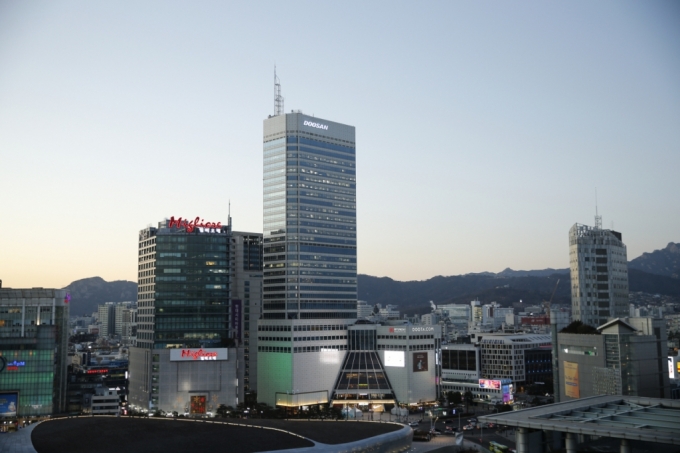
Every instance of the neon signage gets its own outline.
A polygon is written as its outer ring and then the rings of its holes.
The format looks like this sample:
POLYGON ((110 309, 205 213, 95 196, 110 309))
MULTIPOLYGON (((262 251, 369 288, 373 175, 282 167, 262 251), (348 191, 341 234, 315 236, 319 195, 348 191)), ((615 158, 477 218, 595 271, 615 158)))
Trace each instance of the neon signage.
POLYGON ((19 367, 24 367, 25 365, 25 361, 16 361, 16 360, 12 362, 8 362, 6 367, 7 371, 18 371, 19 367))
POLYGON ((107 369, 93 369, 92 370, 88 370, 87 369, 86 374, 106 374, 110 371, 107 369))
POLYGON ((173 215, 169 221, 169 228, 175 227, 179 229, 179 228, 183 228, 189 233, 193 232, 195 228, 199 228, 202 233, 203 229, 212 230, 220 230, 222 226, 221 222, 205 222, 203 218, 197 217, 193 220, 189 221, 184 219, 180 217, 176 220, 173 215))
POLYGON ((194 360, 216 360, 217 356, 217 352, 210 352, 200 349, 196 351, 188 349, 189 350, 181 350, 181 357, 190 357, 194 360))
POLYGON ((185 349, 179 348, 170 350, 170 361, 209 361, 228 360, 228 351, 226 348, 204 349, 203 348, 197 349, 185 349))
POLYGON ((303 125, 315 128, 326 130, 328 130, 328 125, 326 125, 318 123, 305 120, 303 123, 303 125))

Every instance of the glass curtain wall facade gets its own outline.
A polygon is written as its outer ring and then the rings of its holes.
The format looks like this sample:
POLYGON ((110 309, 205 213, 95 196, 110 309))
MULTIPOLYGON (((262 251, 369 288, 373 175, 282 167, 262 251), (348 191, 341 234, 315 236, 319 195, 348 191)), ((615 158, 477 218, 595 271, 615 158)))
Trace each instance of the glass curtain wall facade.
POLYGON ((70 295, 64 290, 38 289, 0 289, 0 416, 10 419, 17 417, 40 416, 62 413, 66 410, 66 405, 68 324, 70 295))
POLYGON ((293 112, 268 118, 264 122, 263 177, 263 301, 258 327, 257 352, 258 400, 271 405, 277 404, 276 394, 318 392, 313 394, 331 394, 347 349, 347 327, 357 319, 357 249, 355 127, 293 112), (306 331, 327 331, 311 344, 305 335, 306 331))
POLYGON ((153 349, 184 347, 227 347, 230 340, 229 324, 230 292, 230 225, 212 230, 196 228, 191 231, 184 227, 170 226, 167 220, 159 224, 159 228, 148 228, 140 232, 139 252, 138 307, 138 322, 137 347, 153 349))
POLYGON ((294 113, 271 118, 265 121, 264 157, 264 289, 263 319, 356 319, 357 281, 356 180, 354 128, 294 113))

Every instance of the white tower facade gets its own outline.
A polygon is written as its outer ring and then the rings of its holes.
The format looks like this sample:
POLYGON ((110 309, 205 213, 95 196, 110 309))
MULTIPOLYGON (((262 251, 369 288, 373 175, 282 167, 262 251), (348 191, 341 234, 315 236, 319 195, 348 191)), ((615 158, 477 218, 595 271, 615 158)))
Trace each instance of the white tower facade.
POLYGON ((628 302, 628 275, 627 252, 621 233, 614 231, 579 224, 575 224, 569 231, 571 288, 572 300, 572 318, 595 327, 605 324, 609 319, 627 316, 629 311, 628 302))

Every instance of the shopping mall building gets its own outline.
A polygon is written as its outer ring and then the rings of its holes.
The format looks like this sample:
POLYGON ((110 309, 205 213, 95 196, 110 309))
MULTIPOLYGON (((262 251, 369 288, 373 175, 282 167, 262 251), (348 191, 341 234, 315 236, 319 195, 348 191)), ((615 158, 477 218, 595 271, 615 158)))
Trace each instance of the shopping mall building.
POLYGON ((129 404, 133 408, 149 411, 159 410, 198 415, 216 411, 219 405, 236 406, 244 397, 249 377, 250 302, 257 304, 261 290, 262 234, 232 232, 231 219, 224 224, 199 218, 186 219, 172 217, 139 232, 138 281, 138 319, 137 346, 130 348, 129 404))
POLYGON ((68 322, 70 294, 65 290, 35 288, 31 289, 20 289, 2 288, 0 283, 0 417, 17 418, 52 415, 64 412, 66 403, 66 387, 68 322))

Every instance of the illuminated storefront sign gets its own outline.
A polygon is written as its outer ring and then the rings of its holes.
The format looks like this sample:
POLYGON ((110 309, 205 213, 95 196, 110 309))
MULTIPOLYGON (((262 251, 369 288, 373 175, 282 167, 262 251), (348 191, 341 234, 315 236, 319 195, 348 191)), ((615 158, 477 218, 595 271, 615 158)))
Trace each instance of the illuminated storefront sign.
POLYGON ((176 220, 173 215, 169 221, 168 227, 170 228, 174 227, 178 228, 183 228, 189 233, 193 232, 195 228, 199 228, 199 232, 209 232, 212 230, 217 230, 214 232, 218 232, 221 230, 222 226, 221 222, 214 223, 210 222, 206 222, 198 216, 194 220, 188 221, 181 217, 176 220))
POLYGON ((170 349, 170 361, 189 361, 200 360, 204 361, 208 360, 212 361, 219 360, 228 360, 228 348, 205 349, 202 348, 198 349, 170 349))
POLYGON ((482 388, 495 389, 500 390, 501 388, 501 381, 497 380, 479 379, 479 387, 482 388))
POLYGON ((328 125, 312 122, 305 120, 303 123, 303 125, 315 128, 326 130, 328 130, 328 125))
POLYGON ((7 362, 6 366, 6 370, 9 371, 18 371, 19 367, 24 367, 26 362, 22 361, 16 361, 16 360, 12 362, 7 362))
POLYGON ((106 374, 110 371, 107 369, 92 369, 86 371, 86 374, 106 374))

